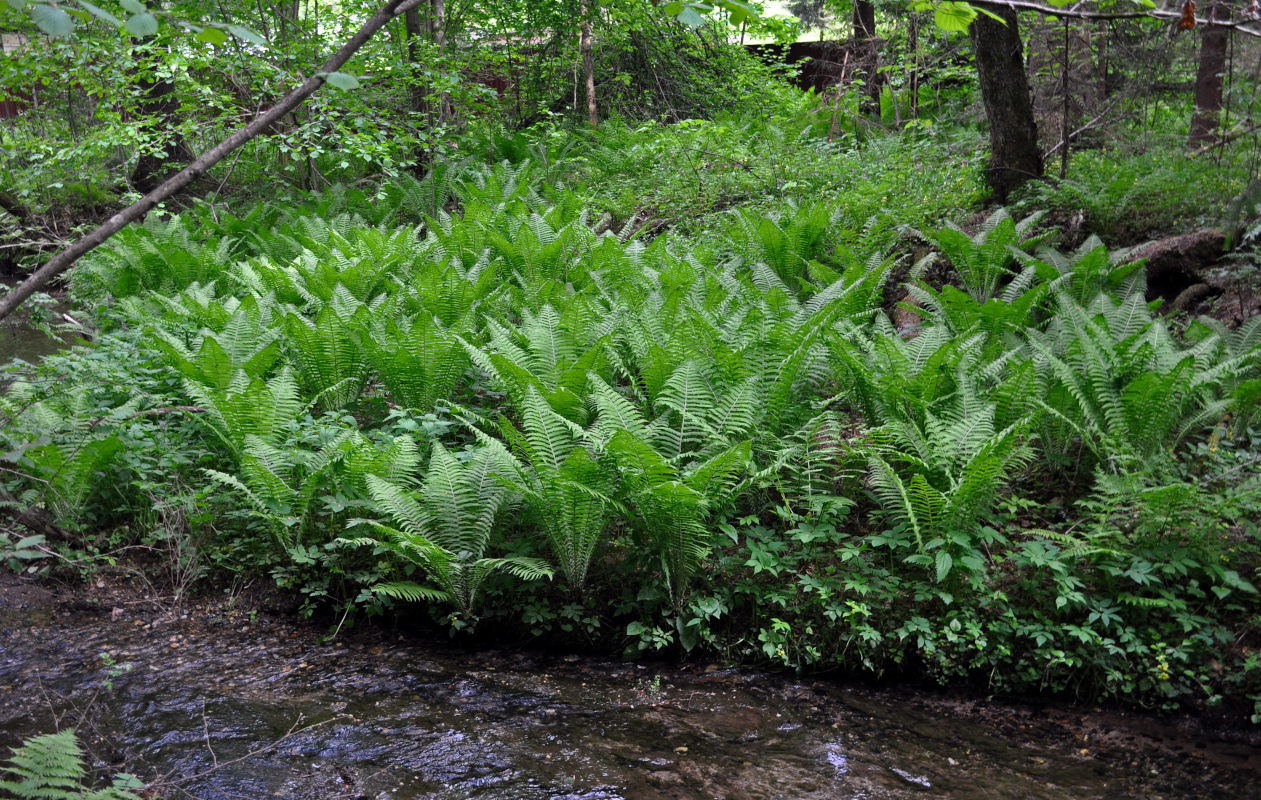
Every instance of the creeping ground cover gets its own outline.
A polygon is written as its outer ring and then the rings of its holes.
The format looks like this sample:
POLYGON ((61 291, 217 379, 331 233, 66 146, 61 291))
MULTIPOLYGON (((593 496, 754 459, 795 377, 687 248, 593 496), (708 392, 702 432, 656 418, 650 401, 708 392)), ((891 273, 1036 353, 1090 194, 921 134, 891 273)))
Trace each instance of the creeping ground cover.
MULTIPOLYGON (((434 164, 427 177, 226 211, 202 205, 125 230, 75 274, 71 299, 96 317, 94 342, 8 372, 1 483, 16 502, 41 509, 101 566, 122 546, 143 546, 179 586, 265 574, 337 624, 362 613, 419 616, 462 636, 516 631, 577 647, 712 654, 734 661, 879 675, 901 672, 1013 691, 1049 691, 1159 705, 1207 702, 1261 714, 1257 571, 1261 566, 1261 320, 1229 330, 1213 320, 1165 316, 1145 295, 1144 267, 1112 255, 1097 238, 1062 253, 1036 217, 998 211, 966 227, 979 187, 975 157, 929 135, 874 142, 866 152, 838 153, 807 126, 751 126, 729 121, 488 139, 480 156, 434 164)), ((11 563, 39 565, 31 542, 4 553, 11 563)))

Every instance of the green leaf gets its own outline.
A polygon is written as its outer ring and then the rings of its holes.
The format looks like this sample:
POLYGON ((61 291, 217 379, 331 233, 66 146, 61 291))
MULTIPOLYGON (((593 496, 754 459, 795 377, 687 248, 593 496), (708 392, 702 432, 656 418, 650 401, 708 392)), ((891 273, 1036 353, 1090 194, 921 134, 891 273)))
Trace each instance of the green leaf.
POLYGON ((147 13, 148 10, 145 4, 137 0, 120 0, 121 7, 130 14, 138 14, 147 13))
POLYGON ((945 0, 934 7, 934 21, 938 28, 950 32, 966 32, 968 28, 977 15, 977 10, 967 3, 953 0, 945 0))
POLYGON ((14 10, 18 12, 24 12, 28 5, 27 0, 7 0, 8 5, 14 10))
POLYGON ((360 87, 360 83, 356 76, 348 73, 340 72, 331 72, 323 75, 325 82, 335 88, 343 90, 353 90, 360 87))
POLYGON ((144 38, 152 36, 158 32, 158 22, 156 17, 152 13, 145 12, 133 15, 127 21, 124 26, 126 31, 137 38, 144 38))
POLYGON ((759 14, 756 7, 741 0, 719 0, 713 5, 728 11, 730 23, 737 26, 748 20, 755 20, 759 18, 759 14))
POLYGON ((228 32, 233 36, 248 43, 263 47, 267 46, 267 42, 263 37, 249 29, 238 25, 229 25, 227 28, 228 32))
POLYGON ((201 30, 195 36, 196 40, 220 46, 226 44, 228 37, 227 33, 218 28, 212 28, 208 27, 201 30))
POLYGON ((681 23, 693 27, 699 27, 703 25, 705 21, 703 16, 691 5, 687 5, 681 12, 677 14, 676 19, 681 23))
POLYGON ((945 551, 938 551, 936 558, 936 578, 937 582, 943 581, 953 567, 953 560, 950 554, 945 551))
POLYGON ((54 38, 66 37, 70 34, 74 26, 72 18, 64 11, 49 5, 40 3, 31 7, 30 14, 37 26, 48 35, 54 38))
POLYGON ((118 27, 123 24, 121 20, 111 13, 85 0, 79 0, 79 4, 90 13, 94 16, 112 25, 118 27))

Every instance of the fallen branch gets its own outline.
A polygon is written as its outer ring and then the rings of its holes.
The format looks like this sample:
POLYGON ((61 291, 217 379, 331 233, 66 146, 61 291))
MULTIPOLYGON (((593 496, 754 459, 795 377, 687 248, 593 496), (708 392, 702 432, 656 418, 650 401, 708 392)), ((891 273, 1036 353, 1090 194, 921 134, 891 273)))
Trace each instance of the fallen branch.
MULTIPOLYGON (((1180 10, 1157 8, 1124 12, 1099 12, 1082 10, 1079 3, 1071 7, 1057 7, 1028 0, 985 0, 981 2, 973 0, 973 5, 984 7, 1006 7, 1015 10, 1033 11, 1051 17, 1092 21, 1099 21, 1147 18, 1162 21, 1178 21, 1185 18, 1180 10)), ((1194 21, 1197 26, 1205 25, 1222 28, 1230 28, 1255 37, 1261 37, 1261 24, 1255 16, 1237 20, 1195 16, 1194 21)))
MULTIPOLYGON (((1116 104, 1118 98, 1114 98, 1100 113, 1079 128, 1071 132, 1067 138, 1070 140, 1077 137, 1088 130, 1092 128, 1105 117, 1116 104)), ((1059 150, 1066 142, 1062 140, 1050 149, 1044 154, 1044 158, 1050 156, 1059 150)))
POLYGON ((45 539, 69 542, 75 540, 70 532, 58 525, 48 513, 42 509, 31 507, 22 508, 20 501, 2 487, 0 487, 0 510, 10 516, 15 523, 34 533, 43 535, 45 539))
POLYGON ((71 267, 81 257, 102 244, 125 226, 141 218, 159 203, 174 195, 238 148, 253 139, 282 117, 295 109, 323 85, 328 74, 338 71, 378 30, 395 17, 418 5, 422 0, 388 0, 321 68, 267 111, 256 116, 247 126, 228 137, 132 205, 110 217, 105 223, 52 258, 22 283, 0 299, 0 319, 6 317, 34 293, 71 267))
POLYGON ((1224 133, 1215 139, 1199 148, 1188 153, 1189 156, 1196 157, 1203 155, 1241 138, 1253 133, 1261 129, 1261 123, 1255 123, 1242 128, 1237 128, 1232 131, 1224 133))

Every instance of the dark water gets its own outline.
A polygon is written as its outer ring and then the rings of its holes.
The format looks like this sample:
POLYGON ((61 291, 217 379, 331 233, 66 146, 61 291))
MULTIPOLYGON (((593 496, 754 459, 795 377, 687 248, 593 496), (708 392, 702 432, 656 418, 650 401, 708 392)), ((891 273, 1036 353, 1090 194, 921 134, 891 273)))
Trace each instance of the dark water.
MULTIPOLYGON (((64 325, 73 319, 69 314, 74 313, 68 303, 60 302, 46 308, 33 310, 30 306, 20 307, 10 316, 0 321, 0 365, 5 365, 17 358, 34 363, 44 356, 65 349, 76 339, 73 335, 67 334, 51 337, 31 323, 31 313, 47 314, 53 326, 64 325)), ((0 295, 5 294, 12 287, 6 282, 0 282, 0 295)))
POLYGON ((32 362, 45 355, 64 349, 67 345, 67 341, 50 337, 20 320, 14 322, 6 320, 0 322, 0 365, 5 364, 17 358, 32 362))
POLYGON ((221 608, 203 608, 166 617, 123 609, 72 607, 44 601, 10 579, 8 598, 0 585, 0 749, 52 726, 52 715, 84 720, 79 733, 102 766, 136 772, 163 797, 230 798, 626 798, 1148 798, 1257 796, 1258 749, 1190 733, 1163 722, 1070 709, 1041 710, 985 701, 957 702, 926 694, 859 688, 699 666, 667 668, 525 653, 464 653, 441 641, 417 641, 375 629, 321 644, 319 632, 288 620, 239 617, 221 608))

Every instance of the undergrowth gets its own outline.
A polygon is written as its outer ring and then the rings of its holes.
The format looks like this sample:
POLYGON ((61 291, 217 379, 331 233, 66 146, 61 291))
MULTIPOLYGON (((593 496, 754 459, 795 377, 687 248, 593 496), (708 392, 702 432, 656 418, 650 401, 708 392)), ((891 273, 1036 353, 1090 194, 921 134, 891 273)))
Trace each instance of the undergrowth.
POLYGON ((417 606, 455 633, 518 626, 573 646, 720 653, 733 660, 881 675, 902 671, 1016 691, 1042 690, 1150 704, 1261 702, 1257 580, 1261 510, 1261 321, 1236 329, 1163 317, 1145 298, 1142 266, 1117 263, 1097 239, 1067 253, 1052 251, 1032 220, 997 214, 970 232, 943 223, 978 197, 975 157, 927 134, 882 141, 826 143, 807 126, 700 123, 633 130, 613 124, 573 140, 542 130, 510 158, 442 164, 424 180, 401 179, 376 191, 336 190, 292 208, 261 204, 233 216, 201 208, 124 231, 77 272, 73 292, 102 328, 95 343, 13 370, 3 401, 7 490, 78 533, 86 550, 163 537, 219 573, 269 574, 313 609, 404 613, 417 606), (681 151, 694 172, 667 167, 662 154, 681 151), (192 512, 163 514, 156 497, 192 512), (920 169, 930 155, 953 168, 920 169))

